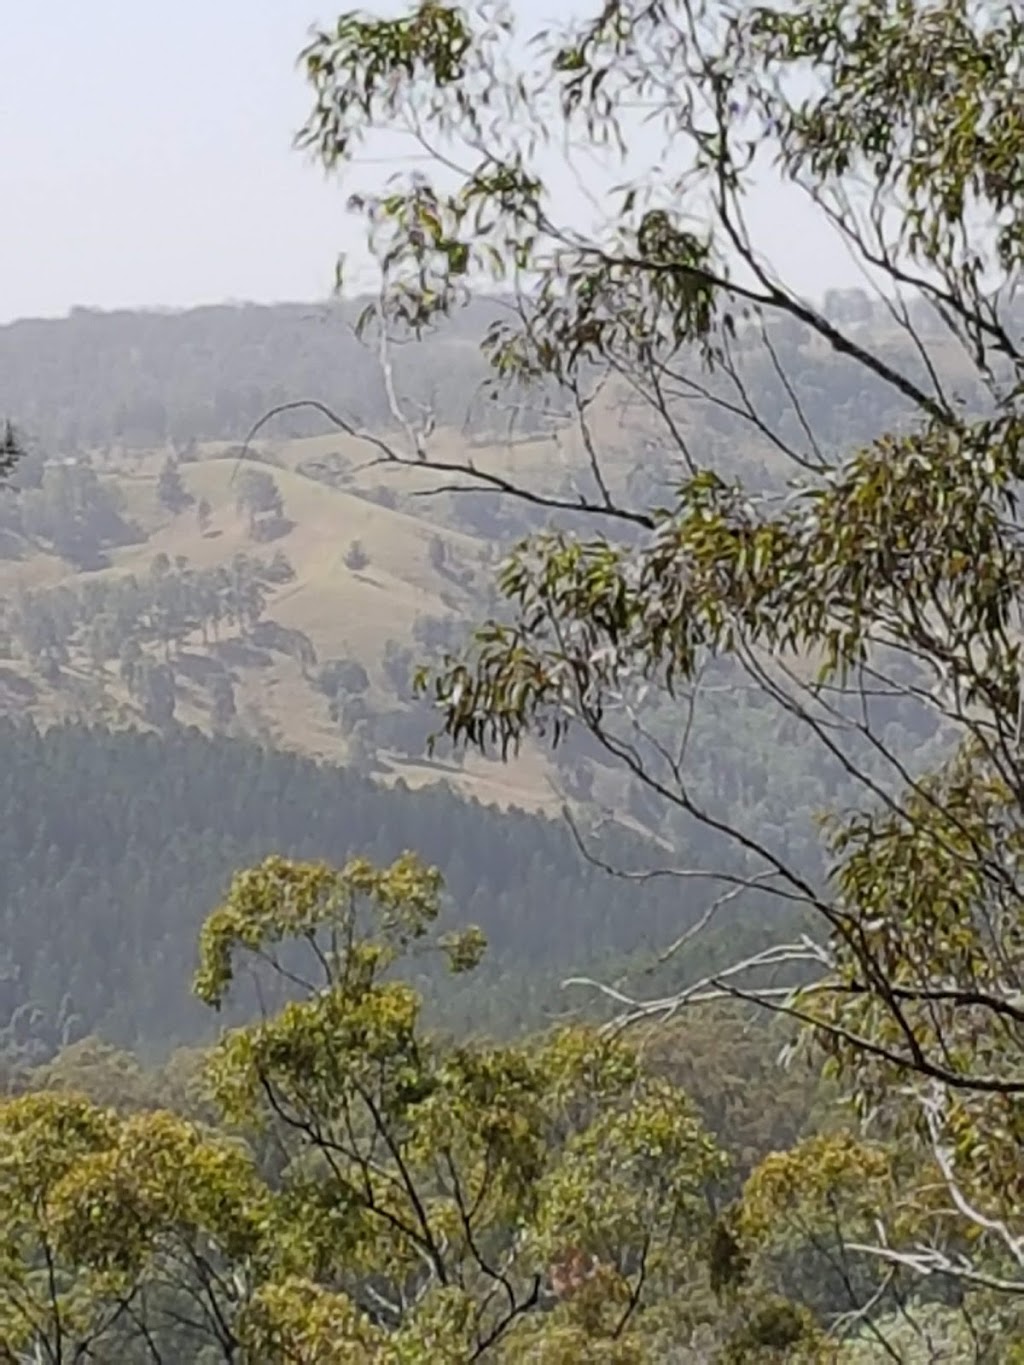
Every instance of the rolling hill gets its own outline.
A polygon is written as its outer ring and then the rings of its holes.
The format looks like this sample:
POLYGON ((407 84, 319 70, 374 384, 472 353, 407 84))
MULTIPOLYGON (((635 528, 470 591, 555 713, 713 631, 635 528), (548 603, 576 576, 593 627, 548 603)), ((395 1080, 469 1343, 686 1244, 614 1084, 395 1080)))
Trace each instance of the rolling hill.
MULTIPOLYGON (((0 711, 46 722, 77 716, 122 727, 149 724, 165 713, 169 686, 174 719, 207 731, 215 727, 417 784, 447 780, 484 802, 551 808, 554 782, 568 775, 536 750, 506 766, 466 758, 463 764, 422 758, 432 721, 408 696, 414 661, 432 659, 487 607, 496 550, 546 521, 544 514, 496 495, 467 492, 459 479, 375 460, 372 446, 326 427, 310 412, 286 412, 260 433, 255 463, 272 473, 284 509, 269 538, 254 542, 249 517, 237 507, 238 460, 225 457, 267 408, 306 396, 330 403, 348 422, 386 439, 396 424, 377 358, 351 334, 357 305, 204 308, 179 314, 75 311, 65 320, 25 321, 0 328, 0 412, 16 416, 45 468, 23 525, 13 498, 0 498, 0 711), (163 639, 151 611, 157 565, 169 566, 185 594, 231 574, 244 555, 250 580, 278 555, 288 574, 256 586, 265 599, 257 618, 210 621, 189 609, 173 639, 163 639), (186 505, 173 514, 160 502, 158 486, 169 453, 179 458, 186 505), (162 709, 131 674, 164 668, 162 709), (113 606, 103 583, 138 584, 138 602, 113 606), (127 630, 142 653, 142 661, 121 657, 127 630), (94 543, 82 548, 83 524, 91 519, 94 543)), ((814 430, 816 444, 827 453, 897 426, 907 416, 897 396, 799 327, 780 326, 774 340, 787 383, 765 362, 762 346, 737 351, 737 382, 768 426, 745 419, 728 374, 710 378, 696 363, 671 395, 677 443, 674 450, 619 386, 597 384, 586 414, 612 493, 631 506, 668 505, 684 470, 679 444, 753 488, 776 488, 794 472, 779 449, 814 430)), ((410 413, 430 410, 436 419, 432 455, 451 462, 468 462, 570 501, 599 493, 575 417, 560 421, 548 394, 484 403, 479 387, 486 374, 478 347, 495 303, 480 299, 426 341, 395 348, 394 383, 410 413)), ((917 361, 880 309, 861 308, 847 326, 911 370, 917 361)), ((588 785, 597 804, 621 811, 627 803, 621 779, 593 764, 588 785)), ((935 343, 942 374, 974 402, 960 358, 941 338, 935 343)))
MULTIPOLYGON (((417 652, 416 624, 425 620, 472 621, 479 606, 483 571, 490 555, 488 542, 405 509, 380 505, 361 491, 330 487, 298 471, 298 466, 322 453, 323 440, 291 442, 280 465, 269 468, 283 502, 284 517, 270 544, 254 544, 248 518, 237 506, 239 462, 217 457, 216 447, 179 468, 192 505, 173 515, 160 505, 156 489, 164 452, 137 456, 102 471, 101 482, 116 489, 126 521, 139 532, 133 543, 110 547, 106 566, 82 573, 57 555, 26 544, 20 558, 0 561, 0 592, 9 606, 26 593, 44 595, 117 579, 145 579, 158 556, 198 572, 230 565, 237 555, 284 555, 295 576, 274 590, 264 615, 283 630, 299 633, 311 642, 318 660, 357 660, 367 672, 369 706, 399 708, 408 700, 386 675, 382 663, 389 644, 417 652), (364 548, 367 563, 355 571, 344 562, 355 540, 364 548), (203 501, 210 507, 208 523, 201 527, 195 508, 203 501)), ((224 640, 213 650, 228 662, 235 687, 239 731, 316 758, 344 761, 352 748, 298 661, 286 655, 224 640)), ((41 679, 31 660, 11 656, 3 663, 0 708, 30 716, 39 723, 82 716, 121 725, 143 723, 112 661, 98 670, 85 657, 74 640, 55 685, 41 679), (35 689, 28 703, 18 679, 35 689)), ((412 786, 444 780, 484 802, 547 809, 555 803, 552 766, 535 750, 504 766, 471 757, 462 765, 382 751, 373 756, 382 775, 401 776, 412 786)), ((195 629, 182 640, 172 663, 181 679, 174 718, 209 731, 210 707, 186 679, 196 659, 212 652, 195 629)))

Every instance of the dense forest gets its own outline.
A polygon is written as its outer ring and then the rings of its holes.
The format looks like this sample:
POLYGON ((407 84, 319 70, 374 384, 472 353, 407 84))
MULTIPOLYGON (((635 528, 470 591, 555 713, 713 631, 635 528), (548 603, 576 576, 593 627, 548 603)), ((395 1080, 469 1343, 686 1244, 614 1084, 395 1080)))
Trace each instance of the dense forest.
MULTIPOLYGON (((272 854, 340 864, 357 853, 382 865, 412 848, 443 872, 449 904, 445 918, 475 923, 486 934, 495 975, 484 992, 448 1004, 448 1017, 487 1031, 539 1023, 556 1001, 557 974, 652 950, 696 913, 677 886, 627 884, 585 862, 564 823, 461 801, 442 787, 422 792, 383 788, 356 774, 241 741, 206 738, 193 730, 150 736, 74 726, 37 730, 6 721, 1 730, 3 967, 0 1008, 14 1043, 37 1055, 91 1033, 151 1053, 200 1037, 210 1024, 188 993, 199 926, 225 890, 232 872, 272 854)), ((644 868, 653 852, 634 836, 605 834, 599 846, 604 859, 618 866, 644 868)))

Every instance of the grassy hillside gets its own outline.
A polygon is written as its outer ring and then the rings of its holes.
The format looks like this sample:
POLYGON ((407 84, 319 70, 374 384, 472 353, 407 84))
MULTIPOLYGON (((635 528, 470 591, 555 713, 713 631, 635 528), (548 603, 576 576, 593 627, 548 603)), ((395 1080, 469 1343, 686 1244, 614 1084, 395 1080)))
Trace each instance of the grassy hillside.
MULTIPOLYGON (((380 436, 395 424, 376 357, 352 335, 353 309, 224 307, 171 315, 77 312, 65 320, 0 327, 0 410, 15 414, 39 460, 51 459, 51 488, 37 488, 32 517, 10 514, 14 499, 0 498, 0 713, 30 714, 41 722, 81 715, 119 725, 143 724, 147 709, 126 679, 124 661, 88 634, 83 595, 91 584, 135 578, 148 584, 156 555, 194 575, 230 566, 237 555, 286 557, 294 577, 269 591, 263 621, 310 643, 316 668, 279 649, 254 649, 237 623, 211 640, 205 626, 162 644, 150 621, 138 636, 149 662, 174 670, 176 721, 214 729, 210 671, 232 689, 232 717, 217 724, 313 756, 367 764, 358 707, 379 721, 370 756, 374 770, 418 784, 445 779, 482 800, 550 808, 555 771, 536 751, 505 767, 468 759, 465 768, 422 760, 430 717, 410 710, 401 669, 455 639, 455 625, 479 617, 497 549, 545 520, 543 513, 497 495, 451 491, 457 476, 383 462, 371 443, 347 437, 310 412, 283 412, 260 433, 257 458, 272 467, 285 512, 272 540, 254 544, 248 517, 237 509, 237 461, 221 458, 268 408, 306 396, 328 403, 353 425, 380 436), (61 461, 80 462, 85 453, 93 465, 88 477, 118 494, 126 535, 108 506, 97 554, 78 554, 75 489, 59 488, 61 461), (338 659, 356 661, 368 676, 363 695, 340 704, 326 694, 315 670, 338 659), (188 453, 179 470, 192 506, 171 516, 156 496, 161 467, 170 449, 188 453), (17 618, 26 593, 52 598, 42 615, 64 619, 61 641, 47 643, 53 620, 19 635, 17 618), (345 561, 355 540, 365 549, 366 564, 355 570, 345 561), (79 620, 68 634, 68 604, 62 588, 73 588, 79 620), (199 501, 209 504, 209 523, 199 526, 199 501)), ((783 447, 805 448, 808 424, 822 453, 839 453, 908 418, 897 394, 800 327, 778 326, 773 343, 784 384, 756 335, 748 347, 736 341, 736 376, 684 368, 671 396, 674 442, 622 385, 609 382, 589 396, 585 420, 601 456, 602 476, 618 502, 631 506, 671 505, 674 488, 686 475, 679 444, 752 489, 778 489, 794 473, 783 447), (759 421, 743 416, 752 403, 759 421)), ((601 498, 575 414, 551 412, 543 392, 485 400, 479 342, 497 306, 482 299, 427 340, 395 350, 395 387, 408 412, 431 411, 437 423, 429 443, 432 458, 492 471, 572 503, 601 498)), ((913 375, 921 359, 866 300, 851 333, 913 375)), ((977 405, 957 349, 935 337, 933 358, 944 378, 977 405)), ((620 811, 625 804, 622 781, 597 766, 587 775, 595 802, 620 811)))
MULTIPOLYGON (((301 632, 313 643, 319 660, 356 659, 368 670, 371 706, 390 689, 389 706, 400 703, 380 666, 388 641, 410 646, 418 657, 426 651, 414 642, 414 623, 428 617, 472 620, 489 550, 487 543, 428 519, 429 502, 406 498, 402 510, 382 506, 353 491, 327 486, 296 470, 305 461, 323 453, 324 440, 291 442, 272 474, 283 500, 285 522, 280 533, 268 544, 253 544, 247 516, 237 508, 238 462, 209 457, 181 465, 181 475, 194 504, 174 516, 159 506, 156 483, 163 455, 138 456, 101 476, 117 488, 127 520, 145 535, 136 543, 110 549, 108 568, 77 574, 64 560, 30 546, 19 560, 0 561, 0 591, 9 602, 19 594, 129 575, 144 579, 158 554, 200 570, 230 564, 235 554, 286 555, 295 577, 272 593, 265 616, 287 630, 301 632), (368 562, 356 572, 344 562, 353 540, 363 545, 368 562), (204 499, 212 511, 207 525, 201 529, 195 508, 204 499), (443 544, 444 569, 437 568, 437 540, 443 544)), ((313 757, 344 760, 349 745, 295 660, 275 653, 252 662, 253 653, 224 641, 220 647, 235 680, 239 729, 313 757)), ((2 670, 10 686, 0 689, 0 708, 31 714, 40 722, 86 714, 124 725, 140 721, 112 663, 99 672, 73 650, 58 687, 44 685, 25 660, 9 659, 2 670), (11 675, 30 679, 38 694, 27 707, 11 675)), ((386 751, 378 756, 383 770, 416 786, 443 779, 483 801, 542 809, 554 804, 550 766, 536 751, 506 766, 470 758, 463 769, 442 761, 416 761, 386 751)), ((210 730, 209 708, 186 680, 180 688, 176 720, 210 730)), ((181 671, 209 650, 195 631, 181 645, 181 671)))

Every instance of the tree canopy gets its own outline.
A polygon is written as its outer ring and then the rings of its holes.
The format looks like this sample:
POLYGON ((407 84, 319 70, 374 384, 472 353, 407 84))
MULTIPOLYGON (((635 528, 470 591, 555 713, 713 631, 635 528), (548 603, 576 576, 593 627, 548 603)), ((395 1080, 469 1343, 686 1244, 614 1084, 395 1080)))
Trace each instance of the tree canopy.
MULTIPOLYGON (((283 984, 288 1002, 256 1022, 229 1030, 205 1060, 205 1096, 221 1127, 155 1108, 115 1108, 53 1084, 0 1102, 0 1184, 5 1208, 0 1257, 0 1344, 9 1358, 137 1360, 408 1362, 587 1358, 624 1364, 651 1358, 673 1334, 706 1340, 711 1315, 725 1344, 771 1345, 781 1311, 763 1283, 744 1291, 743 1308, 714 1316, 708 1239, 715 1221, 712 1193, 727 1164, 687 1096, 624 1041, 569 1027, 522 1045, 449 1044, 425 1032, 417 993, 392 970, 425 953, 440 955, 454 972, 473 971, 485 946, 479 929, 438 932, 441 878, 415 857, 404 854, 385 868, 356 857, 342 867, 272 858, 239 874, 202 929, 195 989, 203 1002, 220 1009, 246 964, 268 985, 283 984)), ((809 1314, 791 1308, 784 1339, 811 1360, 820 1336, 809 1314)))
MULTIPOLYGON (((1018 1149, 1022 1134, 1020 622, 1023 552, 1017 502, 1024 463, 1024 343, 1016 288, 1024 258, 1023 16, 1018 5, 858 0, 856 4, 712 5, 696 0, 615 0, 560 28, 524 35, 503 8, 424 3, 386 21, 348 14, 315 35, 303 57, 316 100, 302 139, 328 167, 355 176, 361 151, 397 128, 418 139, 425 157, 383 189, 353 188, 383 278, 380 300, 366 321, 384 340, 430 328, 484 282, 506 289, 507 311, 484 343, 497 388, 556 392, 576 419, 590 485, 569 499, 467 468, 478 481, 548 507, 553 526, 516 550, 500 575, 504 604, 465 652, 425 677, 454 743, 506 751, 529 733, 558 742, 581 729, 664 800, 742 848, 754 864, 743 884, 809 912, 817 932, 773 947, 679 995, 618 997, 632 1019, 657 1017, 704 1000, 734 995, 791 1015, 887 1155, 811 1144, 795 1161, 809 1200, 845 1167, 872 1193, 849 1238, 892 1267, 1014 1293, 1024 1292, 1018 1149), (687 719, 708 689, 756 686, 802 735, 839 761, 860 791, 826 826, 826 864, 819 874, 796 865, 766 832, 723 818, 696 799, 687 781, 687 719), (752 194, 756 182, 813 214, 853 254, 908 347, 901 357, 808 299, 771 265, 752 194), (853 444, 822 439, 800 391, 785 379, 786 338, 795 330, 896 399, 895 418, 853 444), (656 503, 635 502, 606 479, 592 397, 608 386, 630 401, 673 488, 656 503), (696 402, 723 408, 778 457, 769 486, 749 487, 708 459, 687 418, 696 402), (906 697, 938 723, 944 754, 926 770, 888 743, 877 702, 906 697), (745 380, 752 353, 788 387, 790 421, 767 422, 745 380), (567 212, 557 184, 587 157, 592 227, 567 212), (964 382, 935 364, 936 336, 957 347, 964 382), (558 526, 559 513, 590 514, 590 534, 558 526)), ((451 470, 423 425, 392 456, 451 470)), ((726 869, 686 865, 664 873, 736 883, 726 869)))

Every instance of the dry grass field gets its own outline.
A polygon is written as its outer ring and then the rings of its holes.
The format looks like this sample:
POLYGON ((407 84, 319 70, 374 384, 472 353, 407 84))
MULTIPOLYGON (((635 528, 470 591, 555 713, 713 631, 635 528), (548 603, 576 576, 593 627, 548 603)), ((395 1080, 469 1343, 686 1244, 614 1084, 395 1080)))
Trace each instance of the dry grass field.
MULTIPOLYGON (((330 452, 343 452, 357 467, 366 453, 331 438, 315 438, 273 450, 274 474, 291 528, 268 544, 253 544, 245 515, 236 509, 238 462, 221 458, 213 446, 198 461, 181 465, 182 478, 196 503, 204 498, 212 510, 208 527, 201 531, 194 507, 172 516, 157 503, 156 481, 163 454, 137 458, 103 476, 116 482, 127 519, 147 534, 144 542, 112 550, 109 567, 82 576, 57 557, 38 552, 20 560, 0 562, 0 592, 10 600, 18 593, 96 577, 147 573, 155 556, 183 557, 196 569, 226 564, 239 552, 266 558, 280 549, 294 567, 295 579, 274 591, 265 614, 283 627, 303 632, 312 642, 320 659, 357 658, 370 674, 371 693, 386 686, 380 663, 389 640, 414 647, 413 624, 422 617, 474 618, 472 594, 431 562, 431 541, 442 539, 448 565, 479 574, 486 572, 488 545, 435 521, 433 500, 409 497, 416 484, 404 474, 402 507, 392 510, 352 491, 330 487, 296 471, 301 464, 330 452), (356 573, 345 565, 345 555, 355 539, 366 549, 367 566, 356 573)), ((240 727, 273 743, 327 760, 345 761, 346 741, 295 660, 275 654, 268 665, 234 670, 240 727)), ((553 808, 552 769, 544 756, 534 750, 507 764, 470 759, 461 767, 438 759, 413 762, 385 752, 378 757, 385 772, 414 786, 443 780, 484 802, 533 808, 553 808)), ((29 710, 40 724, 85 713, 114 723, 138 723, 112 662, 100 679, 85 659, 73 658, 67 671, 69 684, 54 690, 37 683, 38 699, 27 709, 12 696, 6 709, 29 710)), ((186 684, 180 689, 176 719, 208 729, 208 707, 186 684)), ((353 476, 352 490, 381 483, 378 470, 353 476)), ((16 659, 4 665, 7 674, 27 671, 16 659)), ((187 653, 202 650, 196 637, 185 644, 187 653)))

